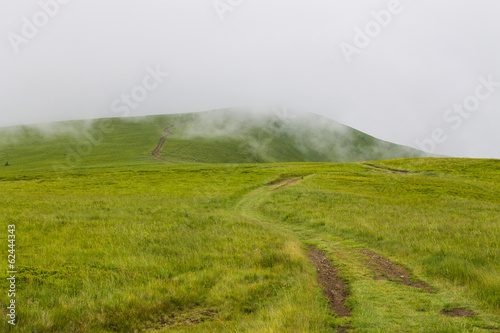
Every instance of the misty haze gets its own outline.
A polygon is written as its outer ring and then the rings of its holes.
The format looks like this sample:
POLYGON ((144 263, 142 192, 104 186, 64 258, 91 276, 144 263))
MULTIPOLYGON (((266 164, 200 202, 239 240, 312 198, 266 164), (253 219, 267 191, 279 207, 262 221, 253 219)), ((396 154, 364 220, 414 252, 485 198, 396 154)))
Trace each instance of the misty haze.
POLYGON ((499 2, 492 0, 386 1, 222 0, 198 1, 172 0, 64 0, 0 1, 0 109, 0 221, 3 235, 0 304, 0 332, 500 332, 500 85, 499 2))

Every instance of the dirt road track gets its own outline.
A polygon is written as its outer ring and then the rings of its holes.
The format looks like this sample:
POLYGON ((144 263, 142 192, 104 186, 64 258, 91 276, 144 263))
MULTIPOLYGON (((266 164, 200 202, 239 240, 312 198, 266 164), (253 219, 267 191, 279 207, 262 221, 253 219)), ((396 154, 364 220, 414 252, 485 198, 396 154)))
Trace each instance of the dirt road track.
POLYGON ((189 121, 193 120, 195 118, 192 118, 188 119, 168 127, 164 128, 164 133, 168 133, 160 139, 156 147, 152 153, 152 156, 156 159, 162 162, 169 163, 171 163, 161 158, 159 154, 165 143, 168 137, 169 137, 173 134, 168 130, 171 128, 180 125, 189 121))

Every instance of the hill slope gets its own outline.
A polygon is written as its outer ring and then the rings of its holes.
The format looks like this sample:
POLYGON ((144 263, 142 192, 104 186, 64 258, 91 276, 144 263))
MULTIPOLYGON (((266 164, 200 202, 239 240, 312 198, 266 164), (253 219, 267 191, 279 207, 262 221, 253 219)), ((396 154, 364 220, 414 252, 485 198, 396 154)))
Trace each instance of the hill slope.
POLYGON ((175 163, 255 163, 278 162, 347 162, 424 156, 420 151, 382 141, 326 118, 311 114, 293 115, 260 115, 249 112, 245 113, 232 110, 217 110, 194 114, 151 116, 128 119, 113 118, 90 121, 70 121, 46 125, 13 127, 0 129, 0 164, 9 163, 8 173, 21 170, 58 170, 78 167, 145 164, 159 162, 151 155, 156 146, 159 160, 175 163), (164 145, 157 146, 163 136, 164 145))

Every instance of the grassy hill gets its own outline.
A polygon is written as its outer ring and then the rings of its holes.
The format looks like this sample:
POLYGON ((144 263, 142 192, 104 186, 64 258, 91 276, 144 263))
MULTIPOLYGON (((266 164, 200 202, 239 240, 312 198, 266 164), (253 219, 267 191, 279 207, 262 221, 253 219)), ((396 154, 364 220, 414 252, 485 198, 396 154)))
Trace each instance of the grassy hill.
POLYGON ((4 291, 0 293, 0 331, 5 332, 448 332, 500 332, 500 160, 418 158, 332 163, 322 161, 414 154, 419 152, 380 141, 320 117, 304 115, 293 118, 226 115, 219 111, 195 115, 157 116, 126 121, 119 119, 62 123, 46 126, 1 129, 1 155, 11 166, 0 168, 0 217, 5 260, 0 273, 4 291), (9 240, 15 242, 16 326, 9 324, 8 268, 9 240), (168 135, 157 160, 151 154, 161 138, 168 135))
POLYGON ((0 173, 4 172, 31 171, 52 169, 56 171, 91 166, 133 165, 159 162, 150 156, 161 138, 166 135, 165 128, 171 133, 160 152, 160 158, 168 162, 179 163, 258 163, 281 162, 345 162, 423 156, 423 152, 382 141, 323 117, 310 114, 293 115, 262 115, 234 110, 218 110, 195 114, 155 116, 135 118, 128 120, 117 118, 92 121, 73 121, 35 126, 26 126, 0 129, 0 164, 10 163, 10 170, 0 169, 0 173))

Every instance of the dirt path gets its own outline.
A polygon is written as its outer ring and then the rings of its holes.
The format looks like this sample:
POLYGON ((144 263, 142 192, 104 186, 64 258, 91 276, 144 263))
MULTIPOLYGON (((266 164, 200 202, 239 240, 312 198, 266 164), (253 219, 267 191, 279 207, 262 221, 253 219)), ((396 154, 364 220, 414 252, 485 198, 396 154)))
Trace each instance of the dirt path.
POLYGON ((152 153, 152 156, 156 159, 160 161, 168 163, 168 162, 160 157, 159 154, 162 148, 165 143, 167 138, 173 134, 170 132, 169 131, 169 127, 168 127, 163 130, 167 133, 167 134, 160 139, 158 144, 152 153))
MULTIPOLYGON (((348 286, 345 282, 339 275, 338 269, 332 265, 330 261, 323 252, 314 246, 309 246, 309 250, 305 251, 310 262, 315 266, 317 273, 317 282, 323 289, 323 293, 328 300, 329 307, 333 313, 339 317, 351 317, 351 309, 345 305, 348 295, 348 286)), ((292 177, 278 180, 268 184, 249 193, 245 196, 235 205, 234 210, 256 220, 265 221, 265 218, 257 212, 255 208, 270 195, 273 191, 296 183, 300 181, 303 177, 292 177)), ((346 332, 351 328, 350 324, 337 327, 337 332, 346 332)), ((313 175, 303 176, 305 178, 313 175)))
POLYGON ((168 137, 169 137, 173 134, 169 131, 169 129, 187 122, 192 120, 195 118, 190 118, 188 119, 168 127, 164 128, 164 133, 168 133, 160 139, 156 147, 152 153, 152 156, 156 159, 162 162, 169 163, 171 163, 161 158, 159 154, 165 143, 168 137))
POLYGON ((431 286, 424 282, 416 281, 411 280, 412 275, 410 271, 401 266, 394 264, 392 261, 373 252, 368 250, 358 250, 356 251, 363 254, 368 257, 367 266, 374 272, 376 276, 375 280, 386 280, 397 281, 402 284, 413 287, 418 288, 422 288, 426 291, 430 293, 436 293, 431 286))
POLYGON ((392 168, 377 166, 372 164, 366 163, 362 163, 365 165, 369 167, 381 170, 389 171, 397 173, 404 174, 412 173, 411 171, 396 169, 392 169, 392 168))
MULTIPOLYGON (((370 280, 384 280, 418 289, 417 293, 409 288, 400 288, 405 296, 417 298, 422 302, 432 299, 437 304, 441 302, 445 304, 441 295, 428 284, 422 281, 415 280, 411 271, 372 251, 340 245, 342 267, 347 264, 352 268, 364 270, 367 268, 373 271, 373 278, 370 274, 354 278, 351 287, 339 276, 339 270, 333 265, 322 251, 312 246, 305 252, 310 262, 315 266, 317 273, 317 284, 323 288, 323 293, 327 300, 332 313, 336 316, 337 332, 346 332, 354 329, 356 321, 364 322, 359 317, 359 312, 351 314, 351 309, 346 306, 346 300, 350 297, 349 293, 361 292, 356 285, 357 281, 370 280)), ((241 197, 232 208, 237 214, 246 216, 250 219, 272 225, 276 228, 299 235, 299 239, 329 242, 322 234, 318 234, 307 226, 294 225, 289 228, 278 223, 274 223, 273 219, 261 213, 257 208, 275 194, 275 190, 283 189, 300 181, 300 177, 279 179, 258 188, 241 197)), ((426 321, 429 317, 437 322, 446 316, 451 317, 473 317, 480 318, 479 314, 458 304, 453 307, 437 308, 433 305, 426 308, 418 308, 408 314, 408 323, 414 323, 416 317, 420 317, 426 322, 421 325, 434 325, 426 321)), ((377 283, 369 290, 381 293, 380 297, 388 302, 385 309, 383 304, 377 312, 390 314, 392 310, 399 315, 399 309, 394 306, 401 300, 399 295, 391 296, 390 289, 395 286, 385 283, 377 283)), ((387 171, 405 173, 411 173, 411 171, 383 169, 387 171)), ((481 322, 484 327, 496 327, 481 322)), ((391 316, 386 320, 392 320, 391 316)))
POLYGON ((278 186, 273 190, 277 190, 285 186, 291 185, 296 183, 301 179, 299 178, 288 178, 286 179, 282 179, 266 185, 269 186, 278 186))
MULTIPOLYGON (((323 287, 323 294, 328 298, 330 310, 340 317, 349 317, 351 314, 351 309, 345 305, 348 295, 348 286, 338 274, 339 272, 332 264, 323 252, 314 246, 311 245, 309 250, 307 252, 308 257, 312 264, 316 267, 318 284, 323 287)), ((343 332, 352 327, 348 326, 338 327, 337 332, 343 332)))
MULTIPOLYGON (((317 284, 323 288, 323 294, 327 298, 330 309, 336 318, 337 332, 344 332, 355 330, 356 322, 363 322, 366 318, 355 317, 361 312, 351 313, 351 309, 346 306, 346 300, 350 298, 350 293, 360 292, 358 282, 368 281, 373 279, 390 281, 391 284, 370 282, 370 291, 381 293, 380 298, 387 301, 387 305, 383 305, 373 313, 390 314, 394 311, 397 315, 402 314, 395 304, 401 301, 400 296, 391 294, 392 283, 402 284, 414 288, 418 288, 417 292, 408 288, 401 288, 403 295, 416 298, 425 303, 430 299, 437 303, 441 302, 445 304, 441 295, 428 284, 422 281, 415 280, 411 271, 372 251, 339 244, 340 259, 348 274, 350 269, 363 270, 369 269, 373 272, 373 276, 363 274, 363 277, 354 277, 350 287, 339 275, 339 270, 335 267, 321 250, 312 245, 306 252, 308 259, 315 267, 317 274, 317 284)), ((252 220, 270 225, 274 228, 298 235, 303 240, 330 242, 321 233, 317 233, 307 226, 295 225, 288 227, 263 214, 257 208, 271 197, 276 194, 275 190, 284 189, 300 181, 301 177, 279 179, 251 191, 243 196, 231 207, 236 214, 245 216, 252 220)), ((414 312, 408 313, 408 319, 404 319, 410 324, 415 323, 415 318, 420 317, 425 321, 422 325, 431 325, 431 322, 427 322, 428 318, 439 321, 446 316, 451 317, 473 317, 480 318, 479 314, 458 304, 452 308, 448 305, 444 309, 433 306, 414 309, 414 312)), ((482 322, 483 327, 496 327, 482 322)), ((303 178, 312 177, 314 173, 303 178)), ((386 320, 392 320, 391 316, 386 320)), ((379 327, 385 326, 379 323, 379 327)))

